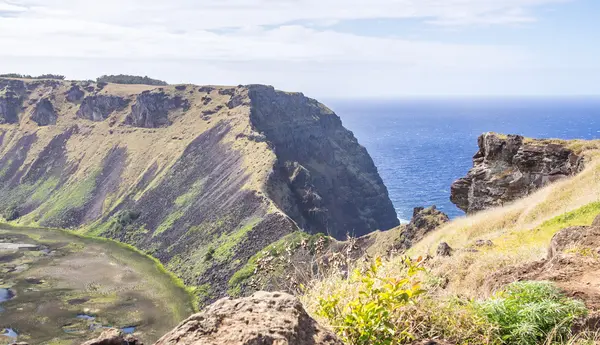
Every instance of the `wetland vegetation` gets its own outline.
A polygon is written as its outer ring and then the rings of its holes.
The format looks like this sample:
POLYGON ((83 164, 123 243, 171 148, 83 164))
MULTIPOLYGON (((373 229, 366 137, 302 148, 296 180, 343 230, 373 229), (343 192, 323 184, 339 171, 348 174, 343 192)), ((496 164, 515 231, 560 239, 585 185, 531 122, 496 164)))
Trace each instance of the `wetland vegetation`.
POLYGON ((133 333, 146 342, 153 342, 194 311, 192 297, 185 288, 156 261, 131 248, 109 240, 83 237, 62 230, 12 227, 0 224, 0 344, 17 340, 37 344, 78 344, 108 326, 120 328, 126 333, 133 333))

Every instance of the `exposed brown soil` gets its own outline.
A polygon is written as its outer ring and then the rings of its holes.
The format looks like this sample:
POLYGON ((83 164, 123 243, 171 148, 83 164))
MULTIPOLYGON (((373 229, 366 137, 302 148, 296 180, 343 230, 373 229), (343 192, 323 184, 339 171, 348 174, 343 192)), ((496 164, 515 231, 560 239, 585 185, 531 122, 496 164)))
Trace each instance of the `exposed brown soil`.
POLYGON ((583 300, 594 316, 600 312, 600 226, 590 226, 588 227, 572 227, 561 230, 553 238, 546 259, 509 268, 493 274, 486 283, 486 287, 490 292, 514 281, 529 280, 541 280, 554 282, 570 296, 583 300))

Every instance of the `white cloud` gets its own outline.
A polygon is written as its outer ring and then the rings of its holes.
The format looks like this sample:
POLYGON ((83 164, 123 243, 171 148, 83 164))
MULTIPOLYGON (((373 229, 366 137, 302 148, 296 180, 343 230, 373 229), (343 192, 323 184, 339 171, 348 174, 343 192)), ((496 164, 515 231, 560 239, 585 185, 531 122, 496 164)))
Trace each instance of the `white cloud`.
POLYGON ((172 81, 203 83, 238 83, 261 82, 295 90, 314 90, 317 94, 336 95, 364 94, 363 85, 377 83, 389 88, 400 84, 399 93, 426 87, 427 83, 456 92, 456 86, 478 88, 489 75, 501 74, 527 64, 531 59, 530 53, 520 47, 447 43, 404 39, 400 37, 377 37, 338 32, 328 25, 355 19, 417 19, 435 25, 503 25, 536 21, 532 13, 534 7, 568 0, 200 0, 89 0, 0 0, 0 64, 2 70, 26 73, 42 72, 63 73, 70 77, 91 78, 102 73, 131 73, 152 75, 172 81), (462 80, 467 73, 473 81, 462 80))

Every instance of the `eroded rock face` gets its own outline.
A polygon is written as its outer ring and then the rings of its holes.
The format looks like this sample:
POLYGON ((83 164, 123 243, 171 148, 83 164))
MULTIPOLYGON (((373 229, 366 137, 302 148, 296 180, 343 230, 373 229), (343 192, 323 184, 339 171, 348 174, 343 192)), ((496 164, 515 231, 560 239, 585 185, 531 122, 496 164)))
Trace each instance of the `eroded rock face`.
POLYGON ((85 97, 77 113, 78 117, 97 122, 103 121, 109 117, 114 111, 122 109, 128 105, 128 100, 118 96, 110 95, 95 95, 85 97))
POLYGON ((19 115, 23 101, 23 96, 26 90, 25 84, 21 81, 17 80, 4 79, 0 79, 0 124, 13 124, 19 122, 19 115))
POLYGON ((364 147, 359 144, 353 133, 344 128, 339 117, 324 105, 299 93, 287 93, 276 91, 271 87, 255 85, 248 87, 252 106, 251 121, 256 131, 263 134, 273 146, 278 159, 278 165, 270 180, 272 188, 271 196, 280 208, 294 219, 301 227, 310 232, 328 233, 338 239, 345 239, 347 233, 356 236, 361 236, 376 230, 387 230, 400 224, 385 187, 371 158, 364 147), (287 184, 289 189, 284 195, 272 189, 281 183, 287 184))
POLYGON ((66 96, 66 101, 74 103, 80 101, 84 96, 85 94, 83 90, 77 85, 72 85, 70 89, 67 91, 66 96))
POLYGON ((184 321, 171 332, 162 337, 155 345, 190 345, 194 344, 211 345, 253 345, 262 344, 295 345, 344 345, 341 341, 333 334, 322 327, 307 314, 299 300, 288 294, 280 293, 257 292, 251 297, 233 300, 227 298, 219 300, 202 312, 192 316, 184 321))
POLYGON ((45 126, 52 125, 56 124, 56 119, 57 121, 58 116, 50 100, 46 98, 44 98, 37 103, 32 113, 30 118, 40 126, 45 126))
POLYGON ((126 117, 126 124, 128 124, 136 127, 153 128, 168 126, 171 122, 168 116, 170 111, 179 108, 186 108, 190 106, 187 101, 178 96, 172 97, 163 92, 155 92, 145 91, 137 97, 136 102, 132 107, 132 112, 126 117))
POLYGON ((474 166, 465 177, 454 182, 451 187, 451 201, 464 211, 470 213, 501 205, 523 197, 544 186, 563 178, 574 175, 583 169, 583 158, 579 156, 563 145, 541 140, 525 140, 522 136, 514 135, 503 136, 493 133, 485 133, 478 138, 479 150, 473 158, 474 166))

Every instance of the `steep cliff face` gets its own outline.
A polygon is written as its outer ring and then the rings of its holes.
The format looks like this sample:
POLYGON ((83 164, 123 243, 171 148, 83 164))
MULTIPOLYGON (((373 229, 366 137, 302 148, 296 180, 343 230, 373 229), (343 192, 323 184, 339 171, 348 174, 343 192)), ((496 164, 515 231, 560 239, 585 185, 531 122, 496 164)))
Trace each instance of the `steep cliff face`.
POLYGON ((249 89, 252 106, 251 120, 255 129, 266 136, 266 140, 273 144, 277 159, 274 173, 270 178, 271 186, 269 193, 273 200, 302 227, 312 232, 326 233, 338 239, 344 239, 347 233, 358 236, 380 229, 388 229, 398 225, 399 223, 386 189, 371 158, 364 147, 360 146, 352 133, 343 127, 340 118, 325 106, 300 94, 284 93, 265 86, 254 86, 249 89), (283 184, 289 188, 280 189, 283 184))
POLYGON ((208 300, 221 296, 230 288, 229 279, 256 253, 286 235, 300 230, 329 233, 341 238, 348 232, 360 234, 397 225, 396 215, 372 160, 350 132, 344 129, 339 118, 323 105, 300 94, 288 94, 263 86, 235 87, 178 85, 161 86, 102 84, 83 82, 39 81, 0 79, 0 182, 0 211, 14 206, 22 217, 17 221, 22 224, 69 228, 127 242, 157 257, 190 285, 198 286, 201 298, 208 300))
POLYGON ((584 161, 583 157, 576 152, 567 141, 555 140, 529 139, 516 135, 510 135, 506 136, 493 133, 485 133, 478 138, 479 150, 473 158, 474 166, 465 177, 454 182, 451 187, 451 201, 464 211, 470 213, 501 205, 523 197, 544 186, 563 178, 574 175, 582 170, 584 161))

